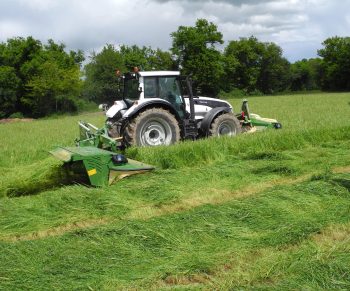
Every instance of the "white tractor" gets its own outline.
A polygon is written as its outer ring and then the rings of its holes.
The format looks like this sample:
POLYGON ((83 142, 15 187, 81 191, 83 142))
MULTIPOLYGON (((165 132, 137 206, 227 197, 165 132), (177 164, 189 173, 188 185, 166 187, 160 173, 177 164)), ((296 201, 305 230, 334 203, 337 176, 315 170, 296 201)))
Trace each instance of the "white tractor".
MULTIPOLYGON (((251 130, 254 126, 250 117, 247 102, 243 102, 242 111, 235 116, 232 106, 226 101, 218 99, 193 95, 191 79, 180 75, 179 71, 146 71, 144 72, 134 72, 123 75, 123 96, 121 100, 117 100, 106 112, 106 129, 109 136, 120 142, 120 147, 133 146, 148 146, 169 145, 184 139, 197 139, 202 137, 227 135, 234 136, 242 132, 251 130)), ((280 124, 275 120, 261 118, 255 115, 258 126, 280 128, 280 124)))

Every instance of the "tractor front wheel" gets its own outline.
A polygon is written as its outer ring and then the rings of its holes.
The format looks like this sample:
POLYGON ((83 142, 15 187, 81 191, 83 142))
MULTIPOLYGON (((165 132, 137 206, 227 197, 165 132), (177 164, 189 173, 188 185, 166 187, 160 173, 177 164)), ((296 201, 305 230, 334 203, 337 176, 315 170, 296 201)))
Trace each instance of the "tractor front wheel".
POLYGON ((222 136, 226 135, 230 136, 234 136, 241 133, 242 129, 239 120, 231 113, 225 113, 215 118, 211 125, 210 130, 209 132, 210 136, 222 136))
POLYGON ((125 130, 124 139, 128 146, 148 146, 169 145, 175 143, 180 140, 180 131, 178 123, 174 116, 166 110, 159 108, 151 108, 141 113, 129 123, 125 130))

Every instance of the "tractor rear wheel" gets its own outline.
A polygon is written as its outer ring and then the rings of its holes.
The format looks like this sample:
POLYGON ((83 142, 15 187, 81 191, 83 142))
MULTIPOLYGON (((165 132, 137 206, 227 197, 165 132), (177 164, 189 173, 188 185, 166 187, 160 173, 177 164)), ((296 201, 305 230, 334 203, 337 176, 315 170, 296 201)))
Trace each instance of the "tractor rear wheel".
POLYGON ((125 130, 124 135, 124 140, 128 146, 148 146, 169 145, 178 142, 180 139, 180 129, 177 121, 173 115, 169 111, 159 108, 151 108, 141 113, 129 123, 125 130))
POLYGON ((241 127, 239 120, 231 113, 225 113, 215 118, 211 125, 210 130, 209 132, 210 136, 225 136, 223 135, 234 136, 240 134, 242 130, 241 127))

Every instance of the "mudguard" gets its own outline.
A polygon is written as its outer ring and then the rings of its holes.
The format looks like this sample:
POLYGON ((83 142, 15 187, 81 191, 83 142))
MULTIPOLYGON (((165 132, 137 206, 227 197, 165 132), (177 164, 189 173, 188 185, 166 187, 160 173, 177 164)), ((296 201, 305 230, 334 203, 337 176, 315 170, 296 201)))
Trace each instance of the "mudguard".
POLYGON ((130 120, 131 119, 138 114, 148 108, 154 107, 158 107, 163 108, 170 111, 175 117, 179 122, 181 124, 182 119, 179 114, 175 107, 172 104, 165 100, 159 99, 153 100, 155 99, 140 103, 137 106, 134 111, 130 112, 124 116, 130 120))
POLYGON ((118 101, 116 101, 106 112, 106 116, 107 118, 111 118, 115 117, 118 112, 122 110, 127 108, 127 104, 122 100, 118 101))
POLYGON ((201 128, 200 126, 202 133, 206 136, 208 136, 210 128, 210 126, 214 119, 219 115, 225 113, 230 113, 232 112, 231 108, 227 107, 216 107, 211 110, 206 114, 201 122, 201 128))

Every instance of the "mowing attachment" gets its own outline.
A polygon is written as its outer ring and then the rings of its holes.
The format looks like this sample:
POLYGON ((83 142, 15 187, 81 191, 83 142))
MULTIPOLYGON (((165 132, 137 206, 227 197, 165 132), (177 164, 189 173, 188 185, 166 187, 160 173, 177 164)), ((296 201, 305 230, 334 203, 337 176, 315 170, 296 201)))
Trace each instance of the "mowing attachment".
POLYGON ((128 159, 123 155, 91 146, 86 146, 84 147, 60 147, 50 151, 51 154, 60 160, 66 163, 67 166, 74 172, 79 172, 78 169, 82 169, 87 175, 91 185, 96 186, 107 186, 125 177, 146 172, 154 169, 154 167, 131 159, 128 159))

